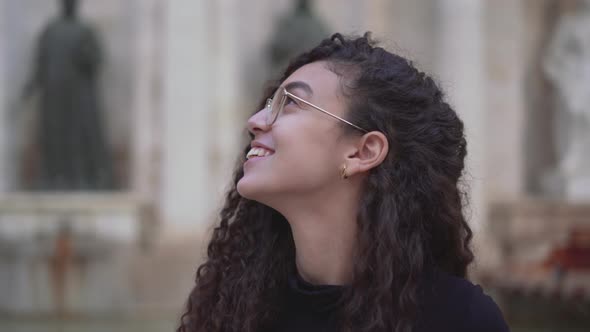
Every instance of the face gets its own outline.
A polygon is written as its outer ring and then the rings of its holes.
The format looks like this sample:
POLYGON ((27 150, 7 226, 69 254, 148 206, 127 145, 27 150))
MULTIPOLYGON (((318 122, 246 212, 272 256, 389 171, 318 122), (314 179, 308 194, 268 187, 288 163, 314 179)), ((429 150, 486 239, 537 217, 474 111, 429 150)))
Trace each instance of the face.
MULTIPOLYGON (((287 199, 306 197, 315 197, 317 193, 324 192, 340 180, 340 167, 343 163, 347 145, 339 121, 308 106, 295 100, 287 99, 282 111, 272 126, 268 126, 266 120, 267 110, 261 110, 248 120, 248 130, 255 136, 251 146, 261 146, 264 156, 249 158, 244 165, 244 175, 237 185, 238 192, 244 197, 255 200, 275 208, 287 199)), ((339 77, 327 68, 325 62, 315 62, 301 67, 285 80, 280 87, 293 87, 286 89, 291 93, 324 109, 338 116, 345 117, 346 107, 344 99, 340 93, 339 77), (303 88, 306 84, 310 89, 303 88)))

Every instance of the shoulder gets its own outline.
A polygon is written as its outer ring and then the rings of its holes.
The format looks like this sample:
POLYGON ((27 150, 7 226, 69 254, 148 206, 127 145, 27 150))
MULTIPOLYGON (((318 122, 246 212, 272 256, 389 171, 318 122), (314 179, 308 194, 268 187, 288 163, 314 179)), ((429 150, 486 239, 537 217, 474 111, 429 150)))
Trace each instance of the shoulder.
POLYGON ((509 329, 499 308, 492 298, 485 293, 480 285, 475 285, 468 280, 438 271, 422 285, 422 295, 421 307, 418 321, 419 331, 426 331, 434 328, 439 331, 452 331, 507 332, 509 329))

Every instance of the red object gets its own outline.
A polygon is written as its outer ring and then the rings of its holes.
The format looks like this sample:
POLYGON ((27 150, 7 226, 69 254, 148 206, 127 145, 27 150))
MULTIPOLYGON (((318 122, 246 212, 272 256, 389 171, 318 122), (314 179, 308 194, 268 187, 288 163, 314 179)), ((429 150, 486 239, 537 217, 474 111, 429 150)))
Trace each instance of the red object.
POLYGON ((550 252, 548 257, 543 264, 544 266, 549 267, 559 266, 561 268, 567 270, 590 270, 590 229, 573 229, 569 236, 568 241, 565 245, 550 252))

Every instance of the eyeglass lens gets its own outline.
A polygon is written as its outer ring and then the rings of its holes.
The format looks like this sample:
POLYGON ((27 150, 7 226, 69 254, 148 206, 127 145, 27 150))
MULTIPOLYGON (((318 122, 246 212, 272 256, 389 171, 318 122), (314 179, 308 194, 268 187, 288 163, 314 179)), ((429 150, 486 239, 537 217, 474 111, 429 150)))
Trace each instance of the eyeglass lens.
POLYGON ((282 89, 278 89, 272 98, 272 103, 271 103, 267 121, 269 125, 272 125, 276 120, 280 112, 280 110, 282 106, 284 96, 283 91, 282 89))

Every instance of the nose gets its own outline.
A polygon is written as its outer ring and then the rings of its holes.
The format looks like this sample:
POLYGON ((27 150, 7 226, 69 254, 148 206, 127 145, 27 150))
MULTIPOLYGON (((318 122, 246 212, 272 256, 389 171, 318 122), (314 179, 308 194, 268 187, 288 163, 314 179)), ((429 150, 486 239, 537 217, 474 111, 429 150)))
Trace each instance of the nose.
POLYGON ((270 128, 267 123, 266 114, 267 110, 263 108, 259 111, 250 117, 247 122, 248 131, 253 135, 259 134, 260 132, 264 132, 269 130, 270 128))

